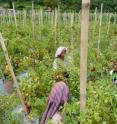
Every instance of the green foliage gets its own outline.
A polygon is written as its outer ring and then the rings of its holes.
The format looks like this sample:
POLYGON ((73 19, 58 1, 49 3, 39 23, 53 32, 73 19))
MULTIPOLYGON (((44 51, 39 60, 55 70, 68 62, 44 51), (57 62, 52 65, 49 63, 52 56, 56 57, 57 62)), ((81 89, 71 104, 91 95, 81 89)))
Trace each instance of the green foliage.
MULTIPOLYGON (((79 119, 79 111, 80 113, 79 105, 80 93, 79 95, 80 81, 80 35, 78 27, 78 22, 76 17, 74 23, 74 30, 73 34, 74 38, 73 49, 71 43, 70 18, 65 26, 60 20, 58 23, 57 29, 56 48, 55 46, 55 38, 54 25, 51 25, 49 21, 44 18, 43 26, 38 25, 38 21, 39 20, 35 19, 35 28, 34 33, 35 35, 33 39, 30 18, 27 17, 27 23, 23 25, 20 19, 17 19, 18 23, 18 28, 16 29, 14 24, 9 25, 5 24, 0 25, 0 29, 5 39, 5 43, 8 49, 9 54, 16 76, 26 70, 28 71, 28 77, 21 79, 19 83, 21 91, 25 99, 25 102, 31 106, 32 110, 28 118, 31 119, 33 115, 40 117, 42 112, 46 108, 44 108, 48 94, 50 91, 55 78, 52 66, 54 58, 55 51, 57 47, 62 46, 68 46, 68 56, 70 56, 73 63, 69 65, 67 69, 69 76, 65 81, 69 87, 71 94, 71 99, 65 107, 63 111, 66 115, 65 120, 65 124, 71 123, 76 124, 79 119)), ((101 34, 100 51, 97 50, 97 46, 99 33, 99 23, 96 23, 96 29, 93 35, 93 26, 94 22, 90 19, 89 32, 89 43, 88 66, 88 78, 89 82, 87 85, 87 103, 86 110, 83 116, 84 120, 84 124, 86 123, 91 124, 98 124, 102 123, 112 124, 117 122, 116 110, 117 106, 117 100, 116 96, 117 92, 116 85, 112 84, 109 76, 109 72, 112 68, 112 61, 116 59, 117 55, 117 51, 116 46, 117 46, 116 37, 117 39, 116 33, 117 25, 110 21, 110 30, 108 35, 106 34, 107 30, 107 25, 105 21, 105 16, 103 19, 101 30, 101 34)), ((9 96, 5 97, 0 97, 0 109, 1 114, 0 116, 3 121, 2 111, 8 114, 4 115, 9 118, 11 111, 17 102, 17 101, 13 100, 18 97, 12 98, 9 96), (9 104, 3 104, 5 99, 9 104), (13 105, 11 101, 15 101, 13 105)), ((2 64, 1 66, 4 71, 6 64, 3 54, 2 50, 0 48, 0 59, 2 64)))
POLYGON ((10 123, 15 124, 19 124, 19 122, 18 121, 13 119, 12 114, 11 114, 14 107, 15 106, 17 106, 15 105, 19 102, 18 101, 17 97, 13 95, 9 96, 4 96, 0 95, 0 120, 1 122, 0 123, 3 124, 12 124, 10 123))
POLYGON ((77 124, 79 120, 80 112, 80 106, 78 105, 80 105, 77 99, 72 99, 71 102, 68 103, 64 105, 64 110, 63 108, 62 112, 65 118, 65 124, 70 123, 77 124))
POLYGON ((46 6, 53 7, 57 7, 59 3, 59 0, 44 0, 44 5, 46 6))
POLYGON ((109 124, 111 123, 115 123, 117 122, 117 118, 116 114, 117 110, 116 107, 117 109, 117 94, 116 96, 117 91, 117 87, 115 85, 111 84, 111 82, 107 79, 102 79, 98 80, 98 81, 94 83, 95 82, 90 82, 87 88, 88 92, 87 97, 87 103, 85 112, 84 117, 84 124, 86 123, 90 124, 97 123, 105 123, 109 124), (87 121, 87 122, 85 121, 86 119, 87 121))

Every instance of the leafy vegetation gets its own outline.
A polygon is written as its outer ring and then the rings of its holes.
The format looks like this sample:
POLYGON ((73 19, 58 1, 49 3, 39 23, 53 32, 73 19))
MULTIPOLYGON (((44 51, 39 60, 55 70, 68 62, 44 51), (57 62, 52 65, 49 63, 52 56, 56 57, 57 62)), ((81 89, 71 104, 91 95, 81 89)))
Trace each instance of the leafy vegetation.
MULTIPOLYGON (((34 27, 34 38, 33 36, 32 23, 29 17, 24 25, 17 17, 18 27, 16 28, 14 23, 10 24, 10 25, 4 22, 0 26, 0 31, 5 39, 5 43, 7 47, 15 73, 17 76, 26 70, 28 73, 28 77, 23 78, 19 81, 19 85, 22 93, 28 105, 32 107, 32 112, 30 113, 29 118, 32 116, 32 113, 40 117, 45 105, 46 99, 50 90, 52 85, 55 81, 54 73, 52 69, 52 64, 54 60, 54 55, 56 50, 58 46, 67 46, 69 50, 68 54, 72 59, 72 64, 68 68, 69 77, 66 82, 70 89, 71 94, 71 98, 69 102, 64 106, 63 113, 66 115, 65 120, 65 124, 71 123, 76 124, 80 121, 79 112, 80 112, 79 105, 79 84, 80 86, 79 76, 80 68, 79 70, 80 62, 80 28, 76 17, 74 22, 73 37, 73 41, 71 41, 71 35, 70 20, 69 18, 65 26, 61 20, 57 23, 56 41, 55 45, 55 35, 54 24, 52 24, 45 17, 43 22, 44 24, 40 26, 35 18, 34 27)), ((117 89, 116 85, 112 84, 109 74, 109 72, 113 67, 111 62, 117 59, 117 34, 117 24, 112 21, 110 24, 110 28, 108 36, 107 33, 107 29, 108 25, 103 15, 103 20, 101 30, 101 34, 100 51, 97 50, 99 31, 99 24, 100 23, 96 22, 96 29, 93 33, 94 20, 90 19, 89 33, 89 42, 88 67, 87 102, 86 110, 83 114, 84 120, 84 124, 99 124, 103 123, 110 124, 117 123, 117 89)), ((0 119, 3 124, 13 124, 13 120, 9 120, 13 108, 20 103, 16 95, 11 95, 7 96, 0 96, 0 119), (4 104, 6 102, 9 104, 4 104)), ((2 66, 3 73, 6 67, 6 62, 2 51, 0 48, 0 58, 2 66)))

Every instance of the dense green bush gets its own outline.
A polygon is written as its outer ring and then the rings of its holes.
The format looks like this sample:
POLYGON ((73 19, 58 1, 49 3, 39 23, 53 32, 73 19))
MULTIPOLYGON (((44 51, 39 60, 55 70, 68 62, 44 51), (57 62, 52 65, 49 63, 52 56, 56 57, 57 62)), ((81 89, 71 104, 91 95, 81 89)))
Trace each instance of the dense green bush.
MULTIPOLYGON (((37 25, 37 21, 35 21, 35 36, 33 39, 32 33, 31 22, 27 20, 27 24, 23 25, 18 19, 18 28, 16 29, 15 25, 8 25, 6 24, 0 25, 0 29, 5 39, 5 43, 8 49, 9 55, 16 75, 18 75, 24 71, 28 71, 28 77, 21 79, 19 83, 21 91, 26 101, 32 107, 32 111, 29 116, 30 119, 33 114, 40 117, 45 105, 48 94, 50 91, 55 79, 53 70, 52 69, 52 64, 54 60, 54 56, 56 48, 60 46, 67 46, 69 51, 68 50, 68 54, 72 59, 72 64, 68 68, 69 77, 66 82, 70 89, 71 95, 71 99, 65 107, 63 111, 66 115, 65 120, 65 124, 67 124, 70 122, 74 124, 77 124, 78 120, 80 121, 79 114, 79 87, 80 83, 79 79, 80 69, 80 35, 77 21, 75 21, 74 28, 74 42, 72 47, 71 39, 70 22, 68 22, 65 27, 64 24, 60 22, 58 23, 57 32, 56 47, 55 44, 55 34, 53 26, 49 22, 44 20, 44 25, 40 27, 37 25)), ((116 111, 117 105, 117 97, 116 99, 117 90, 115 85, 111 83, 111 81, 109 78, 109 72, 112 68, 112 61, 116 59, 117 53, 116 44, 116 31, 117 25, 111 22, 109 36, 106 32, 107 30, 107 26, 105 22, 102 23, 101 38, 100 47, 100 51, 97 50, 97 46, 99 33, 99 23, 96 24, 96 30, 93 36, 93 23, 91 20, 89 27, 89 43, 88 66, 88 73, 87 96, 87 103, 86 110, 83 116, 84 118, 84 123, 92 124, 109 123, 116 123, 117 121, 116 111)), ((1 119, 4 120, 4 116, 2 116, 2 111, 7 113, 5 117, 9 118, 11 111, 17 102, 13 99, 9 96, 0 98, 1 102, 0 104, 1 114, 1 119), (8 104, 3 104, 4 100, 8 100, 8 104), (14 103, 15 104, 10 104, 12 100, 14 100, 14 103), (6 107, 8 111, 4 108, 6 107)), ((0 48, 0 57, 2 64, 2 69, 5 70, 6 63, 4 58, 3 53, 0 48)))
POLYGON ((116 116, 117 110, 117 89, 116 85, 112 84, 110 80, 106 79, 102 79, 98 80, 98 81, 94 83, 95 82, 89 82, 89 84, 87 88, 88 92, 87 97, 87 103, 85 112, 84 117, 84 124, 86 123, 91 124, 98 123, 96 124, 105 123, 109 124, 112 123, 116 123, 117 121, 117 114, 116 116), (87 119, 87 123, 86 121, 87 119))
POLYGON ((17 98, 17 96, 12 95, 8 96, 4 96, 0 95, 0 123, 3 124, 19 124, 19 123, 16 119, 15 121, 12 115, 12 111, 15 105, 16 106, 19 102, 17 98))

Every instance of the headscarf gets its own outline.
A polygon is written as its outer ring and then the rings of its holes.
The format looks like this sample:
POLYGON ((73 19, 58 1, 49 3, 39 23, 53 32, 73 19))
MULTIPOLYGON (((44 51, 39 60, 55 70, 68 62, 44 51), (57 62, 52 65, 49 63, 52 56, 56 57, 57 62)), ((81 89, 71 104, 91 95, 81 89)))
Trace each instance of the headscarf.
POLYGON ((65 47, 60 47, 56 50, 55 57, 55 58, 59 57, 63 51, 63 50, 67 51, 67 48, 65 47))

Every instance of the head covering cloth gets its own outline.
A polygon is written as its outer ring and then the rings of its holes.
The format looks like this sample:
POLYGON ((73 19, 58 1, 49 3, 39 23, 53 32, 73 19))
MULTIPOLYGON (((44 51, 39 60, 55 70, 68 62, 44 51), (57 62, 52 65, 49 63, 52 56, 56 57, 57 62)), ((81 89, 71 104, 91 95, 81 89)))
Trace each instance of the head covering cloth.
POLYGON ((56 50, 55 57, 55 58, 59 57, 64 50, 67 51, 67 48, 65 47, 60 47, 56 50))

